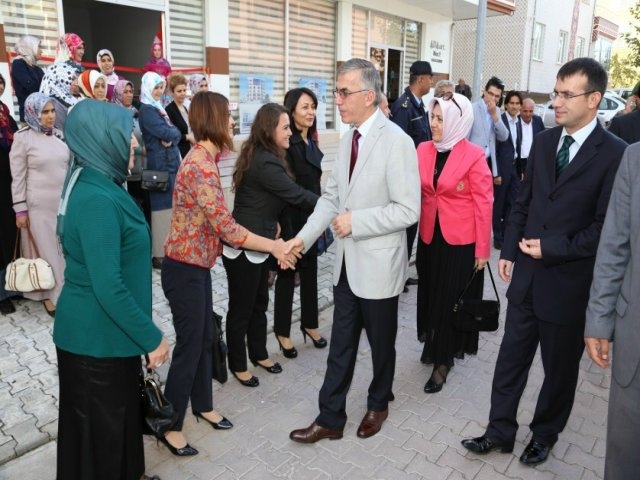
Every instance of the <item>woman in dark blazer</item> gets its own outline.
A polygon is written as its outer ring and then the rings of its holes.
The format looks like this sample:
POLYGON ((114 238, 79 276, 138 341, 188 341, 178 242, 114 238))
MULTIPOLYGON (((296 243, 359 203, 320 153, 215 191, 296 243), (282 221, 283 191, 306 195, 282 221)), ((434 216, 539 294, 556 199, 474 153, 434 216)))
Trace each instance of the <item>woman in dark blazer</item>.
POLYGON ((13 60, 11 70, 11 77, 15 93, 18 100, 20 121, 25 123, 24 114, 24 103, 27 97, 32 93, 38 92, 45 72, 37 64, 42 52, 39 39, 30 35, 24 35, 19 39, 14 48, 17 57, 13 60))
MULTIPOLYGON (((292 135, 286 157, 287 165, 298 185, 319 195, 321 194, 321 181, 322 172, 321 163, 323 155, 316 142, 316 118, 317 98, 313 92, 306 88, 296 88, 285 94, 285 107, 289 113, 292 135)), ((314 244, 295 265, 300 278, 301 323, 300 328, 306 343, 306 335, 310 336, 316 348, 324 348, 328 344, 317 331, 318 323, 317 271, 317 250, 314 244)), ((279 270, 275 286, 274 313, 274 331, 284 356, 288 358, 295 358, 298 354, 290 339, 290 334, 295 272, 291 270, 279 270)), ((314 208, 304 208, 296 206, 286 206, 280 221, 283 239, 289 240, 303 227, 314 208)))
MULTIPOLYGON (((455 359, 461 359, 466 354, 476 354, 478 346, 478 333, 457 331, 454 327, 454 314, 452 306, 470 278, 474 268, 483 269, 489 260, 493 194, 493 181, 482 149, 466 139, 473 122, 472 107, 466 96, 448 93, 442 97, 431 99, 428 109, 433 140, 419 144, 417 152, 422 192, 417 265, 419 275, 417 307, 418 335, 425 339, 421 362, 433 366, 433 370, 424 388, 425 393, 436 393, 441 390, 455 359)), ((482 298, 483 275, 476 275, 464 298, 482 298)))
POLYGON ((173 101, 166 106, 165 110, 172 124, 177 127, 181 134, 181 138, 178 144, 178 148, 182 157, 184 159, 191 148, 194 141, 189 124, 188 115, 188 111, 184 102, 185 102, 187 91, 187 79, 183 74, 177 73, 171 73, 167 79, 170 92, 172 93, 173 101))
POLYGON ((139 123, 147 155, 147 169, 152 170, 168 171, 169 175, 170 186, 166 192, 150 191, 149 196, 152 215, 152 252, 154 268, 161 268, 164 251, 164 242, 168 234, 171 215, 173 188, 176 174, 181 160, 180 152, 177 146, 182 136, 180 132, 171 122, 160 101, 165 88, 165 82, 156 72, 147 72, 142 76, 141 95, 141 103, 139 111, 139 123))
MULTIPOLYGON (((318 198, 317 194, 303 188, 295 183, 287 171, 284 159, 291 135, 288 113, 284 107, 273 103, 262 105, 256 115, 248 138, 242 147, 233 176, 233 186, 235 193, 233 216, 236 222, 258 235, 273 239, 279 235, 278 219, 287 203, 308 209, 313 208, 318 198)), ((226 324, 226 335, 228 348, 229 368, 239 382, 248 387, 258 387, 259 380, 247 370, 245 338, 250 361, 271 373, 281 373, 282 367, 269 359, 266 344, 268 293, 267 277, 269 268, 268 255, 248 250, 237 250, 225 245, 223 252, 223 263, 227 272, 229 297, 229 305, 226 324)))

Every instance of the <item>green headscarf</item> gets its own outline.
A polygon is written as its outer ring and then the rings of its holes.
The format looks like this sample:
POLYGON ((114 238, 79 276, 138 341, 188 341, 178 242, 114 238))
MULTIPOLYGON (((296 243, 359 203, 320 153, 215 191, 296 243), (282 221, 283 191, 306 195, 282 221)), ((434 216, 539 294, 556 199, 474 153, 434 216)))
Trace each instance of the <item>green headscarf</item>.
POLYGON ((57 234, 62 239, 64 228, 64 218, 66 214, 68 201, 74 186, 83 168, 91 168, 98 171, 118 185, 123 184, 126 180, 130 155, 131 137, 133 129, 133 116, 131 111, 115 105, 91 99, 85 99, 74 106, 70 111, 64 126, 65 141, 73 154, 73 158, 69 166, 58 211, 57 234))

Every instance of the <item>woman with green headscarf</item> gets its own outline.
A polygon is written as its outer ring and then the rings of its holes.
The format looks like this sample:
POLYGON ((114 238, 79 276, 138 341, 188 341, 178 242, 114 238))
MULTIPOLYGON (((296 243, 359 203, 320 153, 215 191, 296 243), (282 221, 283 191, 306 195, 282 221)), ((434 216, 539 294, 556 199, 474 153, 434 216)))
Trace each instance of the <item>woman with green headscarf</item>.
POLYGON ((142 212, 123 187, 136 143, 132 137, 133 122, 131 112, 114 105, 89 99, 77 104, 67 118, 64 134, 74 157, 68 172, 58 213, 58 232, 66 259, 65 284, 59 299, 53 337, 57 350, 60 390, 58 435, 57 478, 68 480, 93 479, 126 480, 149 479, 145 474, 138 378, 141 371, 141 355, 148 354, 148 368, 156 368, 168 360, 169 345, 151 319, 151 248, 149 230, 142 212))

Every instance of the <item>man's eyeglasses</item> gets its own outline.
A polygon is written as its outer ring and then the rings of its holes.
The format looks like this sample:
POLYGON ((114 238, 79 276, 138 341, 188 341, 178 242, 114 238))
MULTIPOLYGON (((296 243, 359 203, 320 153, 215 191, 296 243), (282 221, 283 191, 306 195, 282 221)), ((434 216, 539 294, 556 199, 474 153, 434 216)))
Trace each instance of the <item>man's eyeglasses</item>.
POLYGON ((451 101, 456 105, 460 112, 460 118, 462 115, 462 110, 460 106, 457 102, 454 97, 454 93, 452 92, 445 92, 438 98, 441 98, 446 101, 451 101))
POLYGON ((577 97, 591 94, 597 92, 592 90, 581 93, 576 94, 572 94, 568 92, 558 92, 554 90, 554 91, 549 94, 549 98, 553 101, 557 98, 563 101, 564 101, 577 97))
POLYGON ((337 88, 333 90, 333 92, 334 97, 339 97, 342 99, 344 99, 353 94, 373 90, 371 89, 364 89, 356 91, 350 91, 346 88, 338 89, 337 88))

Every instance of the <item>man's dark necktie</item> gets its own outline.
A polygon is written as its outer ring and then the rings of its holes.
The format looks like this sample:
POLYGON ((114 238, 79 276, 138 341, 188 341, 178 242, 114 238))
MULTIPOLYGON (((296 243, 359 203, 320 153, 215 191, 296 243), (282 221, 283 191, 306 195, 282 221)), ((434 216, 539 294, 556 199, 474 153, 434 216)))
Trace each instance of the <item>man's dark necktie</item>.
POLYGON ((570 147, 575 141, 571 136, 565 136, 562 146, 558 152, 556 159, 556 180, 564 170, 565 170, 569 163, 569 159, 570 155, 569 153, 570 147))
POLYGON ((349 181, 353 171, 357 160, 359 145, 358 141, 361 136, 360 132, 356 129, 353 133, 351 149, 350 165, 349 174, 349 181))

